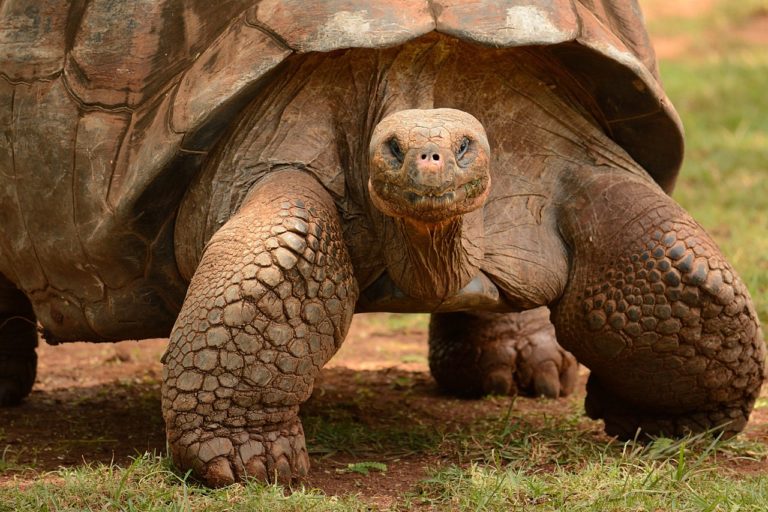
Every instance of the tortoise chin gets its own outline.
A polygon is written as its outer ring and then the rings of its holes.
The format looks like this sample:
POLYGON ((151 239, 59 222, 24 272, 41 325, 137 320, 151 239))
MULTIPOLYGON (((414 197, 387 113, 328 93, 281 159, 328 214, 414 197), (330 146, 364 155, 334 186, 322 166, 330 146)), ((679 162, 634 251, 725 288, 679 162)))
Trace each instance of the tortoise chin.
POLYGON ((405 110, 386 117, 377 125, 372 136, 369 150, 370 162, 369 192, 374 205, 385 214, 394 217, 405 217, 423 223, 437 223, 476 210, 486 201, 490 184, 489 148, 485 131, 479 121, 468 113, 452 109, 432 109, 428 110, 405 110))

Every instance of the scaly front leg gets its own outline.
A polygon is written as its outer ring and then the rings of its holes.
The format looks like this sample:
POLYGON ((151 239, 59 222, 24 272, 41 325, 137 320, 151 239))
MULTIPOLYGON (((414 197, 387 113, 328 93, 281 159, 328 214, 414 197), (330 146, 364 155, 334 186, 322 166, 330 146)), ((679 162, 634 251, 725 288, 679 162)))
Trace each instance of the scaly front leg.
POLYGON ((183 469, 192 469, 195 475, 211 486, 225 485, 249 476, 264 480, 284 482, 307 473, 309 462, 297 409, 311 394, 314 378, 342 343, 350 323, 358 293, 335 205, 326 191, 310 175, 297 171, 282 171, 259 182, 242 207, 212 238, 193 277, 164 359, 163 411, 173 460, 183 469))
POLYGON ((587 411, 591 417, 605 419, 607 433, 631 439, 639 428, 645 435, 679 435, 719 427, 729 436, 744 428, 764 378, 764 345, 755 312, 746 288, 709 237, 695 221, 656 186, 622 174, 589 169, 564 188, 571 193, 561 213, 561 229, 572 252, 572 266, 566 291, 552 312, 559 341, 592 371, 588 384, 587 411))

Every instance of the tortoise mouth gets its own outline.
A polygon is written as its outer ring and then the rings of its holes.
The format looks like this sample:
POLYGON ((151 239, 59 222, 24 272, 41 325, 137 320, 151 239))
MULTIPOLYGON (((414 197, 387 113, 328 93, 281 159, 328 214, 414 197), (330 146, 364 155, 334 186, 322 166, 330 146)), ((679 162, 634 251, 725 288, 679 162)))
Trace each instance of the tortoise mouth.
POLYGON ((371 179, 369 183, 371 198, 376 207, 386 214, 395 217, 408 217, 418 221, 430 223, 438 222, 474 211, 482 205, 487 197, 490 183, 490 177, 486 175, 472 179, 462 183, 439 186, 405 186, 393 180, 381 179, 371 179))

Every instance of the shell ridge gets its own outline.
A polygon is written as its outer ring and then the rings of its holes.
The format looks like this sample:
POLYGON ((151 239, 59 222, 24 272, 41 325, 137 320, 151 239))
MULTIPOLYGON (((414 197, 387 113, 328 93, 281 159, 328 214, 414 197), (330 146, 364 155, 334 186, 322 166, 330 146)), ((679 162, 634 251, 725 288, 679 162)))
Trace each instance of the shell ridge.
MULTIPOLYGON (((292 47, 285 38, 265 24, 258 20, 258 18, 254 18, 253 20, 249 19, 250 12, 246 12, 243 21, 244 25, 262 32, 269 37, 276 43, 283 48, 292 52, 298 51, 297 49, 292 47)), ((257 5, 255 9, 259 7, 257 5)))
POLYGON ((79 69, 79 65, 73 56, 69 54, 65 57, 65 66, 61 73, 63 85, 72 99, 77 103, 80 109, 85 110, 99 110, 107 112, 134 112, 139 105, 132 107, 124 104, 112 106, 97 102, 88 102, 77 93, 71 82, 70 75, 75 72, 70 70, 70 66, 75 66, 75 70, 79 69))
POLYGON ((1 79, 13 86, 20 85, 32 86, 34 83, 43 82, 51 82, 57 79, 62 73, 59 71, 49 76, 37 77, 28 80, 22 79, 14 79, 4 72, 0 70, 0 79, 1 79))
POLYGON ((68 55, 74 46, 75 40, 80 27, 81 22, 88 5, 91 0, 73 0, 67 15, 65 35, 65 56, 68 55))

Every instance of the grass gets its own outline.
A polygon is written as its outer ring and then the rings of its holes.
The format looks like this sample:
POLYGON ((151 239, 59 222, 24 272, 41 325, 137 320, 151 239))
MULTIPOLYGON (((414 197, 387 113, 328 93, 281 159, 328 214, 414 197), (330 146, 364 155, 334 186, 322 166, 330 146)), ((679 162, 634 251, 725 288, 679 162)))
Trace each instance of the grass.
POLYGON ((22 489, 10 487, 0 491, 0 512, 32 512, 98 510, 113 511, 180 511, 203 510, 212 512, 227 511, 287 511, 308 510, 323 511, 327 510, 350 511, 365 510, 365 506, 354 498, 328 497, 316 491, 299 488, 288 494, 283 488, 255 483, 216 490, 207 489, 190 482, 186 476, 177 474, 166 459, 157 455, 146 454, 135 458, 130 466, 123 468, 112 465, 87 465, 70 469, 63 469, 46 475, 22 489))
MULTIPOLYGON (((388 415, 384 423, 377 421, 373 423, 360 420, 373 412, 364 410, 357 414, 352 411, 358 408, 352 404, 341 403, 323 411, 304 411, 302 418, 310 456, 330 456, 340 453, 351 455, 359 458, 373 454, 390 459, 422 452, 434 452, 442 441, 443 433, 432 425, 415 422, 407 411, 388 415), (346 406, 351 405, 353 410, 346 406)), ((373 401, 376 397, 365 397, 365 401, 373 401)))
POLYGON ((427 328, 429 321, 429 315, 425 314, 411 314, 393 313, 386 315, 370 315, 370 324, 379 327, 391 333, 402 333, 416 330, 423 331, 427 328))
POLYGON ((667 92, 680 113, 686 129, 686 158, 674 196, 714 237, 731 263, 741 275, 750 290, 763 323, 768 321, 768 206, 768 182, 765 178, 768 162, 768 98, 768 51, 741 46, 735 51, 706 52, 695 58, 683 58, 661 63, 661 71, 667 92))
POLYGON ((469 464, 437 467, 410 498, 412 504, 426 505, 437 510, 549 510, 621 510, 764 510, 768 487, 768 476, 762 474, 746 475, 725 469, 727 465, 746 460, 757 461, 765 456, 766 446, 738 439, 723 442, 708 435, 691 436, 680 440, 660 438, 649 444, 609 442, 597 433, 599 426, 585 424, 580 411, 575 408, 572 416, 514 417, 512 422, 488 420, 471 434, 454 440, 464 447, 459 451, 470 460, 469 464))
POLYGON ((421 500, 438 508, 458 510, 527 510, 533 507, 537 510, 597 510, 601 511, 652 510, 764 510, 768 480, 760 475, 737 480, 722 479, 714 468, 703 464, 688 466, 685 457, 661 461, 645 460, 633 455, 626 458, 617 457, 586 463, 576 471, 558 467, 550 472, 530 474, 523 470, 473 464, 468 470, 454 466, 436 472, 425 484, 424 490, 429 497, 421 500))
MULTIPOLYGON (((427 477, 392 507, 397 509, 466 510, 596 510, 764 510, 768 489, 768 474, 739 474, 725 468, 742 460, 754 460, 765 456, 765 446, 741 440, 723 442, 702 435, 676 440, 661 438, 648 445, 611 442, 599 433, 599 423, 584 420, 574 400, 570 413, 556 416, 543 413, 521 415, 511 409, 506 416, 481 418, 465 429, 445 434, 440 442, 425 451, 443 455, 449 463, 436 465, 427 477)), ((371 510, 365 500, 357 496, 335 497, 302 486, 288 491, 280 487, 253 483, 216 490, 202 488, 174 469, 167 459, 157 455, 143 454, 124 469, 113 465, 86 465, 45 474, 21 489, 11 481, 0 487, 0 511, 112 510, 149 511, 329 510, 340 511, 371 510)), ((355 473, 361 478, 372 478, 397 463, 359 462, 348 465, 342 472, 355 473)), ((334 430, 339 426, 333 421, 318 428, 334 430)))

